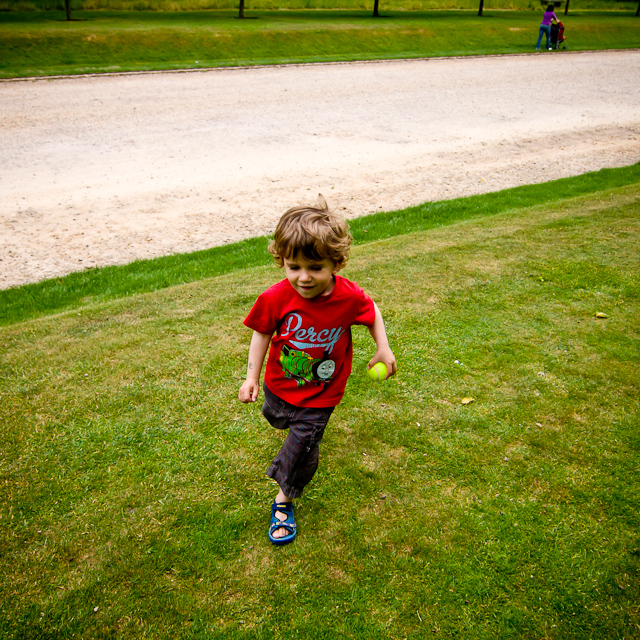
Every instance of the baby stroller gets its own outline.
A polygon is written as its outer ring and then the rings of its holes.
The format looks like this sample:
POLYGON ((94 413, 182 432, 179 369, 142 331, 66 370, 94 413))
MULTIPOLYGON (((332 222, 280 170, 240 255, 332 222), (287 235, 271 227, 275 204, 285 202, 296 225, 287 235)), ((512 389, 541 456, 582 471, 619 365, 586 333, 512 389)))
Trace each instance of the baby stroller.
MULTIPOLYGON (((552 24, 550 28, 551 46, 554 49, 559 49, 561 44, 566 42, 566 38, 564 36, 564 26, 562 22, 558 21, 557 23, 552 24)), ((566 50, 567 48, 566 43, 562 48, 566 50)))

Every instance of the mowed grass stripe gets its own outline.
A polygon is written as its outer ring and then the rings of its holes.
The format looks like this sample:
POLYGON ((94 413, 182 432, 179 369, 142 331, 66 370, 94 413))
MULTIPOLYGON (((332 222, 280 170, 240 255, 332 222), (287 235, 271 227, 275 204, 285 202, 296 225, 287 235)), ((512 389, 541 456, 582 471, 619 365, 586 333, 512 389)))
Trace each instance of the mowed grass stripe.
MULTIPOLYGON (((496 11, 494 6, 480 19, 476 10, 452 11, 443 9, 431 11, 384 11, 385 17, 376 19, 363 9, 324 11, 271 11, 251 12, 251 20, 237 20, 234 11, 172 12, 143 12, 77 11, 75 22, 64 22, 62 13, 32 12, 0 12, 0 78, 173 69, 199 69, 211 67, 450 56, 533 53, 541 15, 540 11, 496 11)), ((630 11, 572 12, 564 19, 569 46, 572 51, 637 48, 640 41, 640 26, 630 11)))
MULTIPOLYGON (((108 300, 212 277, 260 264, 267 264, 270 259, 266 249, 269 240, 263 236, 232 244, 196 252, 138 261, 122 266, 114 266, 87 270, 62 277, 0 291, 0 326, 73 308, 79 308, 91 302, 108 300)), ((640 181, 640 163, 629 167, 603 170, 579 176, 536 185, 530 185, 477 196, 429 203, 398 211, 381 213, 354 219, 350 223, 356 244, 369 242, 382 238, 432 228, 462 220, 497 214, 503 211, 566 199, 640 181)))

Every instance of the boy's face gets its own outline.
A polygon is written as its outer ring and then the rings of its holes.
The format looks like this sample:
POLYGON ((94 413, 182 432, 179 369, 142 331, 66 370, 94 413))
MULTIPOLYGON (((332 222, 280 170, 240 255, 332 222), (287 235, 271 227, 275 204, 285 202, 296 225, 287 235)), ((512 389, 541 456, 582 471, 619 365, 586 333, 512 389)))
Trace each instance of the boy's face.
POLYGON ((335 264, 332 260, 328 259, 321 261, 310 261, 299 254, 293 257, 284 259, 284 268, 287 279, 293 288, 304 298, 309 299, 324 295, 328 295, 333 289, 334 284, 333 275, 337 270, 335 264))

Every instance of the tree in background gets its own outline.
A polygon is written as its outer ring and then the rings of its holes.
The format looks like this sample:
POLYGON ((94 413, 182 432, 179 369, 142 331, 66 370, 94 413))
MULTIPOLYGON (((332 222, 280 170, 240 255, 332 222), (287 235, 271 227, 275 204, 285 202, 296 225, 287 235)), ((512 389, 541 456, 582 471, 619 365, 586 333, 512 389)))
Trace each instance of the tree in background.
POLYGON ((67 22, 72 20, 71 15, 71 8, 70 4, 71 0, 65 0, 65 6, 66 18, 67 22))
POLYGON ((257 16, 246 17, 244 13, 245 5, 245 0, 239 0, 238 16, 238 19, 255 19, 256 17, 257 16))

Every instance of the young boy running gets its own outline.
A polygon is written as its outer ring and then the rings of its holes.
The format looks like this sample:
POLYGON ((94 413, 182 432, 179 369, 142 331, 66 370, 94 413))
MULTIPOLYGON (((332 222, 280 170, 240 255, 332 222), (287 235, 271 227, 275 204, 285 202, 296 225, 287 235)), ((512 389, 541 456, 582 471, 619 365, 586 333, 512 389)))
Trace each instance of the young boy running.
POLYGON ((284 267, 286 278, 268 289, 260 295, 244 322, 253 332, 249 350, 247 376, 239 391, 239 398, 242 403, 256 402, 259 392, 259 379, 264 359, 270 346, 265 373, 263 415, 274 428, 289 430, 283 446, 266 473, 278 483, 279 491, 271 508, 269 539, 280 546, 294 540, 296 531, 292 500, 300 496, 318 468, 319 444, 332 411, 342 398, 352 365, 352 348, 351 325, 367 325, 377 347, 368 369, 380 361, 387 366, 387 378, 396 373, 396 360, 389 346, 381 313, 371 298, 356 284, 336 274, 347 261, 352 240, 347 223, 329 210, 321 195, 318 207, 296 207, 287 211, 279 221, 269 250, 279 267, 284 267))

